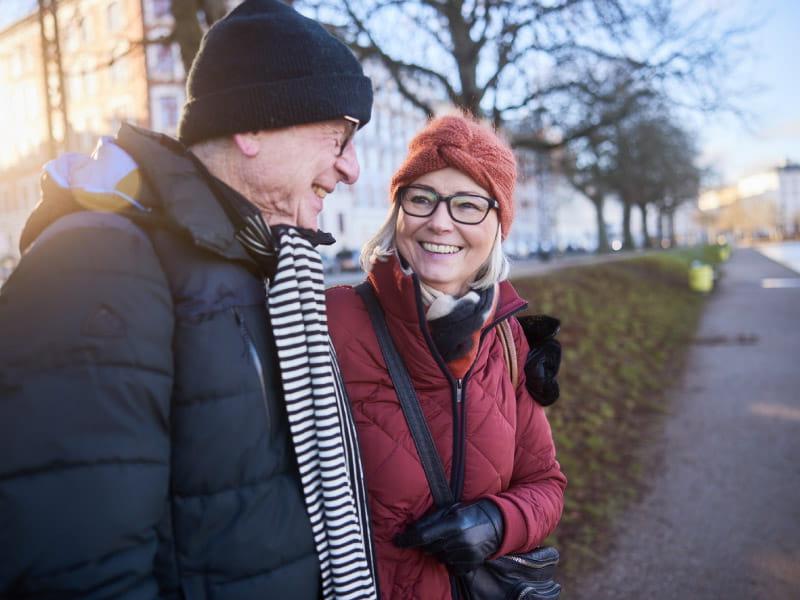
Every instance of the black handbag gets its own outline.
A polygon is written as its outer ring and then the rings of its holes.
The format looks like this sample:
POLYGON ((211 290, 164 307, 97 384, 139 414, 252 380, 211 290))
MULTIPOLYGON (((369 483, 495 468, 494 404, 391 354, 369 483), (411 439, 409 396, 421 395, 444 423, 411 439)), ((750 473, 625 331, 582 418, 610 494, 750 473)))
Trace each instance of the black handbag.
MULTIPOLYGON (((555 600, 559 598, 561 587, 553 578, 559 558, 558 550, 553 547, 540 547, 526 553, 511 554, 487 561, 480 567, 466 574, 455 577, 456 586, 463 597, 470 600, 555 600)), ((438 508, 449 507, 455 503, 444 469, 423 414, 414 388, 401 357, 397 351, 388 329, 383 312, 375 296, 372 286, 367 282, 363 282, 354 288, 364 302, 367 309, 382 353, 413 439, 435 503, 438 508)))

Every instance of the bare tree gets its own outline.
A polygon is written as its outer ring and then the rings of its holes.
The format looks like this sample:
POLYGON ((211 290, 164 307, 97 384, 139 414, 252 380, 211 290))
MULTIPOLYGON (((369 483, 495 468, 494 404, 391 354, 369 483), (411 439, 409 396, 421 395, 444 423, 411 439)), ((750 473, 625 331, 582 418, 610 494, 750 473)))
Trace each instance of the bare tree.
POLYGON ((609 173, 612 164, 614 147, 608 139, 599 134, 598 130, 572 141, 567 152, 563 153, 560 168, 572 186, 589 200, 594 206, 596 218, 597 238, 597 253, 606 253, 610 250, 606 223, 604 215, 605 202, 612 192, 609 186, 609 173))
POLYGON ((670 164, 671 175, 669 182, 660 198, 654 203, 659 215, 659 221, 667 220, 666 238, 673 247, 676 243, 675 220, 675 213, 682 204, 697 198, 703 178, 704 172, 692 162, 686 160, 686 154, 677 156, 678 160, 670 164))
MULTIPOLYGON (((125 44, 119 50, 115 50, 110 57, 96 58, 93 65, 84 68, 81 72, 90 72, 109 67, 122 58, 144 46, 155 44, 178 44, 185 72, 188 74, 192 62, 198 50, 204 31, 214 23, 225 15, 227 8, 225 0, 171 0, 170 9, 174 22, 172 29, 168 34, 154 39, 145 39, 125 40, 125 44)), ((73 13, 71 21, 61 28, 66 29, 78 27, 81 20, 84 16, 83 12, 79 8, 73 13)))
MULTIPOLYGON (((630 98, 620 94, 615 101, 626 107, 626 115, 613 123, 593 130, 590 134, 568 142, 567 160, 562 167, 572 185, 592 201, 598 211, 598 240, 606 231, 600 214, 605 200, 611 196, 621 202, 623 210, 621 228, 623 248, 634 248, 631 226, 633 208, 638 208, 641 215, 642 233, 645 248, 652 245, 648 221, 648 212, 651 207, 658 209, 660 214, 669 221, 679 205, 697 194, 700 178, 700 169, 696 166, 697 151, 694 139, 677 121, 664 101, 653 90, 639 89, 629 81, 626 88, 624 74, 618 74, 618 82, 613 84, 621 93, 630 92, 630 98)), ((586 119, 591 120, 593 115, 587 115, 586 119)))
POLYGON ((695 141, 688 132, 677 123, 666 107, 659 103, 643 106, 640 111, 629 116, 614 127, 615 158, 609 176, 609 186, 614 189, 623 205, 623 247, 633 248, 633 241, 630 231, 630 218, 633 207, 638 207, 641 213, 643 238, 645 247, 649 247, 652 242, 649 234, 647 212, 651 205, 670 218, 669 234, 673 245, 675 240, 672 216, 680 204, 697 195, 702 170, 697 165, 697 150, 695 141))
POLYGON ((713 12, 700 13, 691 19, 677 12, 677 0, 298 0, 295 5, 324 21, 362 57, 379 61, 396 81, 399 90, 416 108, 433 115, 437 103, 446 102, 491 119, 498 126, 535 117, 541 131, 514 130, 513 145, 542 149, 556 148, 623 118, 628 106, 618 103, 604 82, 621 68, 636 82, 701 110, 711 110, 729 102, 723 79, 735 40, 740 40, 743 29, 722 28, 713 12), (585 113, 577 104, 588 102, 607 109, 594 112, 594 120, 584 120, 585 113))
POLYGON ((170 35, 157 41, 161 43, 177 43, 180 49, 183 65, 187 75, 194 58, 199 48, 204 30, 223 17, 226 12, 225 0, 171 0, 171 13, 174 19, 174 26, 170 35))
MULTIPOLYGON (((576 89, 574 112, 576 121, 588 124, 585 131, 564 142, 568 150, 564 155, 560 167, 573 187, 590 200, 595 207, 597 219, 598 252, 609 251, 605 219, 603 213, 606 201, 610 198, 621 199, 622 195, 627 193, 626 182, 619 177, 621 145, 626 143, 620 135, 620 123, 642 109, 654 96, 654 91, 641 85, 624 69, 618 69, 603 80, 589 74, 589 83, 576 89), (603 97, 601 101, 592 101, 599 96, 603 97)), ((625 244, 629 246, 633 243, 630 234, 630 208, 623 203, 623 219, 622 228, 625 244)))

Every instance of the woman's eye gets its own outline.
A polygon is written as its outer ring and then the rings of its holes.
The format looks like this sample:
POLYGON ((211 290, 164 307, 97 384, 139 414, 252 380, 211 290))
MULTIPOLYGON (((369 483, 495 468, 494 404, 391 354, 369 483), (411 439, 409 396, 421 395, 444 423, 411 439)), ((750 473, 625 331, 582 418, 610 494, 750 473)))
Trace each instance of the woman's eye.
POLYGON ((411 199, 412 203, 420 205, 429 205, 432 201, 429 197, 418 195, 411 197, 411 199))
POLYGON ((482 208, 475 202, 471 200, 459 200, 453 203, 456 209, 466 211, 478 211, 482 208))

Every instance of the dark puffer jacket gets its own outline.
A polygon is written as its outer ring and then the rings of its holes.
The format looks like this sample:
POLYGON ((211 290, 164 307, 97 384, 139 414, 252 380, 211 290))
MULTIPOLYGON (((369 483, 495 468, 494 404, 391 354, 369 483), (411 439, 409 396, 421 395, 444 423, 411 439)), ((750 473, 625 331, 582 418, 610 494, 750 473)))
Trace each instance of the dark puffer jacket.
MULTIPOLYGON (((151 599, 155 597, 197 599, 319 598, 319 569, 296 467, 267 318, 262 277, 233 236, 233 228, 209 186, 210 178, 171 140, 125 126, 117 141, 139 165, 146 183, 139 200, 153 209, 139 225, 117 214, 76 210, 72 195, 45 180, 44 201, 29 221, 24 239, 33 242, 0 296, 0 597, 151 599)), ((217 194, 236 193, 221 186, 217 194)))
MULTIPOLYGON (((500 507, 506 529, 498 555, 529 550, 539 544, 555 527, 562 513, 565 479, 556 460, 551 431, 543 409, 526 391, 523 366, 528 347, 518 321, 510 321, 519 357, 520 382, 514 390, 495 324, 527 306, 508 282, 501 283, 495 316, 483 331, 475 360, 464 378, 455 380, 433 345, 422 308, 417 278, 403 274, 395 257, 388 262, 376 264, 368 277, 386 314, 387 325, 414 384, 424 414, 457 499, 469 501, 488 497, 500 507)), ((445 566, 418 549, 401 549, 394 545, 393 538, 432 508, 433 500, 413 442, 364 305, 351 287, 337 287, 328 291, 329 326, 356 420, 367 484, 381 589, 384 598, 440 600, 451 599, 451 586, 445 566)))

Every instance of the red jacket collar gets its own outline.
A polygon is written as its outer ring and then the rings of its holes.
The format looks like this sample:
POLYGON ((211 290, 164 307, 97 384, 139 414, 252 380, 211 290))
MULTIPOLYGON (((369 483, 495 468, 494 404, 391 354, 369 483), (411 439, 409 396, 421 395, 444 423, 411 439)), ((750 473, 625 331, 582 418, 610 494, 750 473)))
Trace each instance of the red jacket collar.
MULTIPOLYGON (((386 313, 403 321, 412 322, 424 322, 424 313, 419 288, 418 277, 414 274, 408 275, 404 273, 397 256, 393 255, 385 261, 376 261, 367 278, 375 289, 381 305, 386 313)), ((510 282, 504 281, 499 284, 499 296, 494 321, 498 321, 527 307, 527 302, 520 297, 510 282)))

